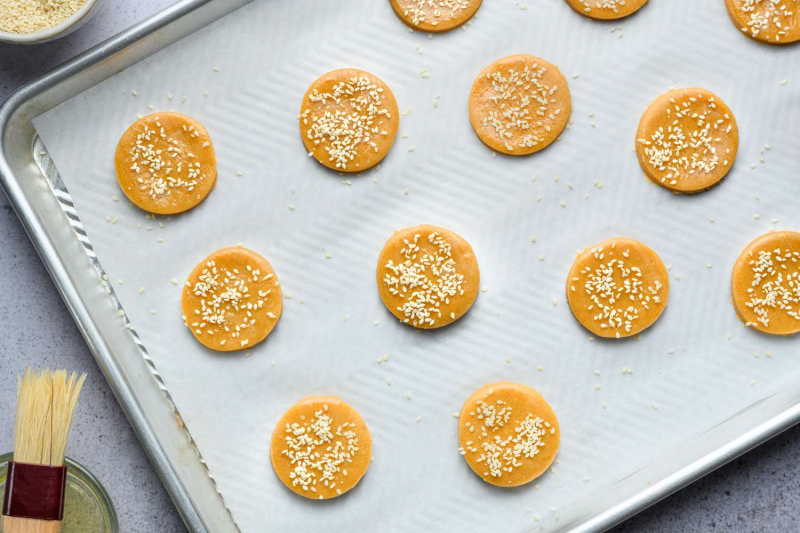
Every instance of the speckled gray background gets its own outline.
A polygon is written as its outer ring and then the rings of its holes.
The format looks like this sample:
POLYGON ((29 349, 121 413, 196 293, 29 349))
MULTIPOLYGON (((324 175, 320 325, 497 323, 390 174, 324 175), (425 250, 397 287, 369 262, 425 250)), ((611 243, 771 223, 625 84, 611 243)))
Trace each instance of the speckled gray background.
MULTIPOLYGON (((69 455, 90 468, 107 488, 117 508, 122 532, 183 532, 184 527, 65 307, 5 196, 0 194, 0 313, 0 368, 5 371, 0 377, 0 452, 11 450, 16 382, 14 374, 27 365, 61 367, 88 372, 87 387, 82 395, 69 448, 69 455)), ((716 531, 800 531, 800 427, 796 427, 614 529, 617 533, 637 531, 677 532, 716 531)), ((30 47, 23 47, 0 44, 0 101, 21 85, 106 38, 171 4, 174 0, 107 0, 93 20, 74 34, 52 43, 30 47)))

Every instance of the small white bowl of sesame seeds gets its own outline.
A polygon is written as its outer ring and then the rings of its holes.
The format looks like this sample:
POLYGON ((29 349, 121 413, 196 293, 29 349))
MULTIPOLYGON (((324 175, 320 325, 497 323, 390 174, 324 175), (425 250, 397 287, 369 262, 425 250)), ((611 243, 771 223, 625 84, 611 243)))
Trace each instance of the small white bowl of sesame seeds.
POLYGON ((0 0, 0 41, 17 44, 37 44, 53 40, 66 35, 77 29, 88 21, 97 10, 103 0, 0 0))

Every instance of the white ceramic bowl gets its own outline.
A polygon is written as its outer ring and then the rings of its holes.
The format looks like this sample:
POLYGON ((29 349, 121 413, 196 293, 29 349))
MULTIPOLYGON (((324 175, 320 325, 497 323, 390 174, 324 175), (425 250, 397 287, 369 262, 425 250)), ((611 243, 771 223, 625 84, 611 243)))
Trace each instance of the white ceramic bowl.
POLYGON ((12 33, 0 31, 0 41, 5 42, 19 44, 37 44, 53 40, 66 35, 77 29, 88 21, 96 12, 103 0, 87 0, 71 17, 59 24, 36 32, 23 34, 12 33))

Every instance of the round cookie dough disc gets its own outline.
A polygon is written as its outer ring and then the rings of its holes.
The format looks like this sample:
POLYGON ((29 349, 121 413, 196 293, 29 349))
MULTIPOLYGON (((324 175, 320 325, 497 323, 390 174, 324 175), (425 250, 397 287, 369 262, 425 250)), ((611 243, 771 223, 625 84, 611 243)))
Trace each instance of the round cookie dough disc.
POLYGON ((567 280, 567 299, 574 316, 584 327, 597 336, 607 338, 621 338, 636 335, 650 326, 660 317, 667 305, 669 294, 669 279, 666 267, 654 251, 642 243, 629 238, 615 238, 601 243, 579 254, 569 272, 567 280))
POLYGON ((709 189, 725 177, 733 165, 738 151, 739 135, 736 120, 730 108, 714 94, 700 87, 672 90, 660 96, 647 108, 640 121, 637 133, 636 152, 641 168, 651 181, 676 193, 697 193, 709 189))
POLYGON ((614 20, 626 17, 634 13, 644 6, 648 0, 566 0, 567 4, 575 11, 587 17, 599 20, 614 20))
POLYGON ((271 463, 278 478, 293 492, 310 499, 330 499, 341 495, 354 488, 366 472, 371 462, 371 435, 363 419, 355 409, 336 397, 307 397, 289 409, 278 422, 272 436, 270 452, 271 463))
POLYGON ((177 214, 192 209, 203 201, 214 187, 217 176, 215 152, 207 131, 199 122, 187 116, 172 112, 150 114, 138 120, 125 131, 118 144, 115 156, 115 166, 117 178, 122 191, 133 204, 148 212, 163 215, 177 214))
POLYGON ((734 266, 732 274, 732 299, 737 315, 750 328, 773 335, 792 335, 800 332, 800 232, 781 231, 764 234, 749 244, 739 257, 734 266))
POLYGON ((385 245, 379 256, 376 275, 380 297, 390 312, 401 321, 421 329, 433 329, 445 326, 457 320, 467 312, 477 297, 480 284, 480 273, 476 257, 470 244, 458 234, 443 228, 429 225, 422 225, 396 231, 385 245))
POLYGON ((499 60, 487 67, 477 78, 473 85, 469 100, 470 121, 480 140, 493 150, 510 155, 526 155, 542 150, 555 141, 567 125, 571 111, 571 100, 567 80, 557 67, 542 59, 529 55, 514 55, 499 60))
POLYGON ((276 325, 282 310, 282 295, 278 279, 269 262, 257 253, 241 247, 220 249, 211 254, 194 268, 184 285, 181 302, 184 321, 199 342, 216 351, 228 352, 249 349, 265 339, 276 325))
POLYGON ((545 473, 555 458, 559 448, 561 434, 555 413, 539 392, 530 387, 510 382, 500 382, 483 386, 477 390, 466 400, 459 417, 459 450, 472 470, 486 482, 501 487, 514 487, 528 483, 545 473))
POLYGON ((800 4, 795 0, 725 0, 729 15, 733 23, 742 33, 755 40, 770 44, 788 44, 800 41, 800 4))
POLYGON ((367 72, 355 69, 340 69, 328 73, 314 81, 303 98, 299 119, 301 135, 307 152, 326 167, 343 172, 361 172, 378 164, 388 153, 394 142, 399 126, 399 113, 396 99, 387 85, 377 77, 367 72))
POLYGON ((404 23, 416 30, 439 33, 448 31, 458 27, 467 22, 477 11, 483 0, 388 0, 397 15, 404 23))

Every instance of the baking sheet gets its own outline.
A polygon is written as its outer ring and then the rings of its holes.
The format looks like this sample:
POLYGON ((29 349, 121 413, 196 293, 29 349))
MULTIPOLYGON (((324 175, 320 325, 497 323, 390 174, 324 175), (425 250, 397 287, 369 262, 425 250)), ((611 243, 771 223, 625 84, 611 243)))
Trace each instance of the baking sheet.
POLYGON ((149 351, 243 532, 275 527, 304 531, 319 526, 365 530, 518 531, 568 515, 595 491, 601 491, 746 406, 797 381, 796 340, 770 338, 743 329, 729 304, 729 269, 747 242, 770 229, 798 229, 798 172, 799 80, 791 80, 799 51, 750 43, 729 23, 722 2, 653 2, 633 17, 612 24, 586 21, 557 0, 529 2, 525 11, 512 1, 487 3, 466 29, 432 37, 407 31, 384 2, 257 1, 33 120, 61 173, 94 248, 140 338, 149 351), (653 98, 671 86, 703 86, 717 93, 735 112, 742 135, 738 162, 720 187, 697 197, 677 197, 645 182, 631 149, 639 116, 653 98), (392 230, 424 221, 461 232, 475 248, 486 289, 464 320, 442 331, 421 333, 396 323, 378 299, 373 273, 378 253, 392 230), (557 412, 564 436, 558 465, 534 485, 508 491, 488 486, 473 475, 457 452, 455 411, 476 387, 503 378, 539 388, 557 412), (200 208, 181 216, 151 220, 126 202, 113 176, 113 152, 120 134, 149 107, 192 114, 209 128, 219 159, 218 187, 200 208), (645 241, 673 266, 670 305, 660 321, 637 341, 592 342, 572 318, 562 292, 574 251, 616 235, 627 235, 645 241), (198 261, 215 249, 241 242, 267 256, 280 277, 286 298, 282 320, 269 339, 245 355, 217 355, 200 347, 180 322, 179 285, 198 261), (388 82, 404 111, 398 142, 379 170, 356 177, 331 173, 304 155, 296 120, 302 94, 319 74, 346 65, 369 70, 388 82), (301 397, 312 394, 337 394, 360 410, 373 433, 375 462, 353 493, 331 502, 309 502, 292 495, 275 479, 268 461, 269 436, 278 417, 301 397), (493 60, 523 51, 558 64, 569 80, 574 103, 573 125, 560 142, 540 154, 524 158, 493 157, 472 133, 465 106, 474 77, 493 60))

